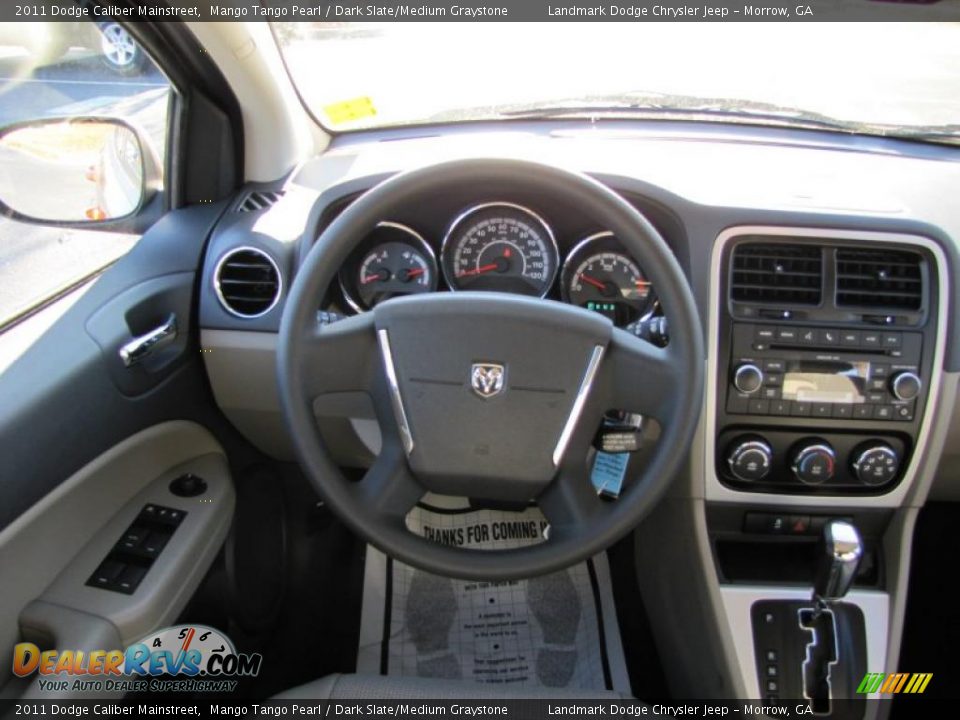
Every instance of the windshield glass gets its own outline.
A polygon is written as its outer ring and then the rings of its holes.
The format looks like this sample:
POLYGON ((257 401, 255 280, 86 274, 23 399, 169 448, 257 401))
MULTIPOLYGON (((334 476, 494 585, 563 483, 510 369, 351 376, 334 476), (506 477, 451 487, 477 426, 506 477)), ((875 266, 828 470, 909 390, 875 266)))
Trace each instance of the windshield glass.
POLYGON ((314 117, 331 131, 346 131, 372 127, 531 116, 633 116, 685 114, 727 121, 747 120, 764 124, 798 124, 877 132, 909 130, 947 136, 957 131, 960 113, 960 23, 875 23, 818 24, 680 23, 274 23, 274 31, 292 77, 314 117))

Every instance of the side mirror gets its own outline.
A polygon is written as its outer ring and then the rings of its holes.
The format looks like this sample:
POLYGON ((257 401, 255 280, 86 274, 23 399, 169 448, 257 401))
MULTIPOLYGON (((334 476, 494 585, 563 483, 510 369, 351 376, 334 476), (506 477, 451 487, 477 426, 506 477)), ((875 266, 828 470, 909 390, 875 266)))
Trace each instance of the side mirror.
POLYGON ((103 223, 136 215, 159 189, 161 176, 158 160, 148 141, 130 123, 114 118, 81 117, 65 119, 44 119, 15 124, 0 130, 0 208, 7 217, 27 222, 72 225, 103 223))

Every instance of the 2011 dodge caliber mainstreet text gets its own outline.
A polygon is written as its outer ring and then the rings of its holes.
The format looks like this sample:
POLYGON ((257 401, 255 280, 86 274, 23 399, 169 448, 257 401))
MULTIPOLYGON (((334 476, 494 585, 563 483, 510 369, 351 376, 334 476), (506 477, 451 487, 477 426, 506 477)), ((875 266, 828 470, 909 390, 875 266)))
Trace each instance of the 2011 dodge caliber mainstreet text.
POLYGON ((960 95, 960 0, 637 4, 304 3, 297 0, 49 0, 0 10, 0 715, 396 716, 821 717, 860 720, 951 714, 960 638, 952 583, 960 493, 960 95))

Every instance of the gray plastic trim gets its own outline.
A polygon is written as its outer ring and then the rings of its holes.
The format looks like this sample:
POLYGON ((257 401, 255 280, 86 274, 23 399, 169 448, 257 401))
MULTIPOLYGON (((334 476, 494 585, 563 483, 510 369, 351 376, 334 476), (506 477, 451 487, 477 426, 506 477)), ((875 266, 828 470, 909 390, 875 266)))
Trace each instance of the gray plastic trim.
MULTIPOLYGON (((788 588, 772 586, 720 586, 722 605, 734 644, 737 666, 748 698, 761 698, 765 694, 760 691, 757 675, 751 609, 754 603, 761 600, 789 600, 810 601, 810 592, 800 588, 788 588)), ((863 612, 866 630, 867 666, 870 670, 887 668, 887 640, 889 629, 889 596, 882 592, 853 590, 842 601, 857 606, 863 612)))
POLYGON ((946 339, 950 287, 946 257, 938 244, 924 236, 895 233, 858 231, 839 228, 811 228, 757 225, 732 227, 720 233, 715 243, 710 268, 710 296, 708 334, 708 361, 705 415, 706 429, 705 496, 708 501, 759 505, 837 507, 891 508, 903 505, 917 477, 920 461, 930 450, 931 429, 941 398, 941 381, 946 339), (719 359, 719 332, 720 312, 726 300, 721 296, 722 278, 721 260, 724 248, 735 238, 744 235, 769 235, 805 238, 845 239, 918 246, 928 250, 935 258, 939 288, 936 327, 929 395, 920 424, 916 446, 900 483, 888 493, 875 496, 835 496, 825 497, 768 493, 756 493, 731 489, 723 485, 717 476, 713 460, 715 456, 717 397, 718 389, 717 374, 719 359))

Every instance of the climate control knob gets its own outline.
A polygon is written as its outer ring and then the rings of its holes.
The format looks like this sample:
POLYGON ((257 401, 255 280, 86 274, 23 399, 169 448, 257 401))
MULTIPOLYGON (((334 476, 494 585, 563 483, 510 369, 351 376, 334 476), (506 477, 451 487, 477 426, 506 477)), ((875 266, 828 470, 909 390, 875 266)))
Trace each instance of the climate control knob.
POLYGON ((897 399, 905 401, 915 399, 919 393, 922 387, 922 381, 915 373, 907 371, 898 373, 891 378, 890 385, 890 389, 892 393, 897 399))
POLYGON ((900 458, 896 451, 888 445, 881 443, 865 445, 853 453, 852 466, 853 472, 860 481, 868 485, 881 485, 893 480, 899 468, 900 458))
POLYGON ((746 363, 737 367, 734 373, 733 379, 733 383, 739 392, 747 394, 751 394, 759 390, 763 382, 763 374, 759 368, 755 365, 750 363, 746 363))
POLYGON ((770 472, 772 461, 772 451, 769 445, 761 439, 756 439, 742 439, 734 444, 728 454, 727 460, 732 474, 740 480, 750 482, 761 481, 770 472))
POLYGON ((799 449, 795 455, 791 468, 798 480, 809 485, 819 485, 833 477, 835 469, 835 454, 830 445, 824 442, 808 444, 799 449))

